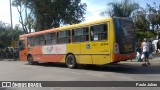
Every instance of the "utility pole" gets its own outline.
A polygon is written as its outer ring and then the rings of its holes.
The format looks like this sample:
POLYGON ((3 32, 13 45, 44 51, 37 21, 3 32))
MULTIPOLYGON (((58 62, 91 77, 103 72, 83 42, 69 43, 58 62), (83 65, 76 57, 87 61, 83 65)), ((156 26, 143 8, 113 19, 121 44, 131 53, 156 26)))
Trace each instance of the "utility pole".
POLYGON ((14 39, 13 41, 14 38, 13 33, 13 28, 12 15, 12 4, 11 0, 9 0, 10 4, 10 14, 11 26, 11 37, 12 39, 11 46, 13 46, 14 39))

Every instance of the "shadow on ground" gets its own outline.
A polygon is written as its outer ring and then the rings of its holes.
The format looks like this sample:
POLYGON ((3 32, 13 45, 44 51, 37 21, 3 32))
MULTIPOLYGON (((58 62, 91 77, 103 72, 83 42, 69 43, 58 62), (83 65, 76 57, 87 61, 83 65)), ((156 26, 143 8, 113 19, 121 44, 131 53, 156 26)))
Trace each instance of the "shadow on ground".
POLYGON ((13 90, 10 88, 0 88, 0 90, 13 90))
MULTIPOLYGON (((128 63, 124 63, 110 64, 102 66, 88 65, 79 65, 79 68, 74 70, 88 70, 92 71, 107 72, 114 72, 119 73, 134 74, 160 74, 160 65, 152 65, 155 63, 151 63, 151 66, 142 66, 142 62, 133 64, 135 62, 126 62, 128 63)), ((67 68, 65 64, 53 63, 40 63, 32 66, 37 66, 50 67, 65 68, 67 68)), ((29 64, 24 64, 27 65, 29 64)))

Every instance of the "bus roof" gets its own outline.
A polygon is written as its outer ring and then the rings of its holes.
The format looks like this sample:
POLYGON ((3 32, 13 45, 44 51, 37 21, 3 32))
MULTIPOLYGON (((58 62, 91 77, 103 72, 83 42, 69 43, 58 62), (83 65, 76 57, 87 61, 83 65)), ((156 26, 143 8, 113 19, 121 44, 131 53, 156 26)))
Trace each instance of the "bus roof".
POLYGON ((96 24, 97 22, 97 24, 100 23, 107 21, 109 21, 113 19, 111 18, 105 18, 103 19, 90 22, 86 22, 77 24, 70 25, 57 28, 54 28, 50 29, 37 32, 26 34, 20 35, 20 37, 28 37, 38 35, 50 33, 55 32, 62 30, 65 30, 75 28, 84 27, 90 25, 96 24))

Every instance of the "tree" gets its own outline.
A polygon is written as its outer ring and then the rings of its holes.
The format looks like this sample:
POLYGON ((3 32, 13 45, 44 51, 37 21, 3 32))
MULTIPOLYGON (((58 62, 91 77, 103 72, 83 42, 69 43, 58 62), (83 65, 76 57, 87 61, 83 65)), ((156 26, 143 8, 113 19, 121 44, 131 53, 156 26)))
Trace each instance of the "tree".
POLYGON ((141 40, 145 38, 151 38, 155 36, 155 33, 150 30, 150 23, 148 19, 147 20, 148 14, 148 9, 147 8, 143 9, 145 8, 140 8, 134 12, 133 17, 134 22, 135 26, 137 39, 141 40))
MULTIPOLYGON (((27 21, 32 21, 27 23, 34 23, 30 25, 32 26, 32 29, 34 26, 35 31, 44 30, 46 29, 59 27, 62 24, 71 24, 78 23, 84 20, 83 14, 84 16, 86 9, 86 5, 85 3, 81 3, 81 0, 14 0, 13 3, 17 3, 13 6, 20 7, 20 5, 23 5, 24 8, 27 8, 26 12, 27 10, 28 12, 28 8, 31 13, 26 15, 32 15, 27 17, 27 18, 29 17, 31 18, 27 21), (33 19, 34 21, 31 20, 33 19)), ((28 20, 26 19, 25 19, 26 21, 28 20)))
POLYGON ((136 12, 136 16, 134 17, 134 21, 136 30, 139 30, 144 32, 149 30, 149 23, 147 19, 146 18, 146 13, 143 9, 143 11, 138 11, 136 12))
POLYGON ((0 48, 3 48, 9 44, 10 44, 11 40, 11 36, 9 36, 9 32, 8 29, 9 31, 9 26, 5 23, 0 21, 0 48), (9 42, 8 43, 8 41, 9 41, 9 42))
POLYGON ((0 48, 3 48, 11 46, 12 40, 12 34, 14 37, 14 42, 18 41, 19 35, 23 34, 23 32, 21 28, 17 25, 14 27, 13 32, 11 32, 12 29, 10 28, 12 27, 7 24, 0 21, 0 48))
POLYGON ((107 4, 107 6, 111 6, 111 9, 101 12, 101 15, 109 14, 111 17, 129 17, 133 11, 139 8, 139 5, 137 3, 133 2, 133 3, 129 1, 131 0, 122 0, 122 2, 112 2, 107 4))
POLYGON ((31 11, 33 10, 30 10, 29 6, 26 2, 28 1, 26 0, 14 0, 12 3, 13 6, 17 7, 17 10, 19 14, 19 21, 22 27, 24 32, 27 33, 31 33, 32 31, 32 27, 34 27, 33 13, 32 15, 31 11))
POLYGON ((159 28, 160 24, 160 4, 158 8, 155 2, 152 4, 155 6, 151 6, 150 4, 147 4, 147 8, 148 14, 147 18, 150 23, 151 26, 154 33, 154 30, 159 28))

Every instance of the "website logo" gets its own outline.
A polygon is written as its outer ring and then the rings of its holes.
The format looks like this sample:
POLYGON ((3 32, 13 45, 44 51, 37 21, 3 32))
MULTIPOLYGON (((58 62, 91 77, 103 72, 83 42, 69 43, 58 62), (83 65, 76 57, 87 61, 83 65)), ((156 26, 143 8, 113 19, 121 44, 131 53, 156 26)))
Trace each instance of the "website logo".
POLYGON ((2 82, 2 87, 11 87, 11 82, 2 82))

